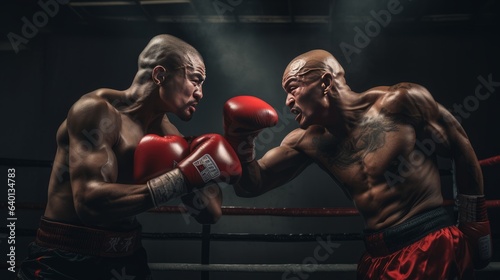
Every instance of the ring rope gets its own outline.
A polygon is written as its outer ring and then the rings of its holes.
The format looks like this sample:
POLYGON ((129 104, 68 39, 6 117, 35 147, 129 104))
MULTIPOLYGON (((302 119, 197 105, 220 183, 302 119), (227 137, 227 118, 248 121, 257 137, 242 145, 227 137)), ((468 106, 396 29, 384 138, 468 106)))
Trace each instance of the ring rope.
MULTIPOLYGON (((257 233, 210 233, 207 237, 212 241, 243 241, 266 242, 307 242, 316 241, 319 239, 337 241, 355 241, 362 240, 362 233, 292 233, 288 234, 264 233, 259 234, 257 233)), ((195 233, 142 233, 142 237, 146 239, 200 239, 204 235, 201 233, 195 233)))
MULTIPOLYGON (((207 264, 185 263, 148 263, 149 268, 153 271, 189 271, 198 272, 202 271, 217 272, 247 272, 251 273, 256 272, 266 272, 268 273, 277 272, 286 273, 284 272, 296 273, 307 272, 305 273, 324 272, 356 272, 357 268, 357 264, 207 264)), ((490 262, 487 266, 479 271, 500 271, 500 262, 490 262)), ((7 269, 7 264, 0 264, 0 269, 7 269)), ((15 267, 20 267, 17 263, 15 267)))
MULTIPOLYGON (((242 241, 265 242, 311 242, 320 240, 343 241, 358 241, 363 240, 362 233, 291 233, 287 234, 265 233, 212 233, 204 236, 202 232, 142 232, 140 236, 144 239, 153 240, 199 240, 205 237, 212 241, 242 241)), ((23 237, 32 237, 36 235, 36 229, 30 229, 18 228, 16 231, 16 236, 23 237)), ((9 234, 9 229, 3 226, 0 230, 0 234, 9 234)), ((500 239, 500 233, 492 233, 492 239, 500 239)))
MULTIPOLYGON (((51 160, 37 160, 27 159, 5 158, 0 158, 0 165, 3 166, 7 166, 30 167, 52 167, 53 165, 53 161, 51 160)), ((479 159, 479 164, 482 166, 488 166, 495 165, 500 163, 500 155, 499 155, 491 157, 480 160, 479 159)))
MULTIPOLYGON (((312 265, 302 264, 204 264, 182 263, 149 263, 150 270, 173 271, 199 271, 206 272, 210 271, 229 272, 355 272, 358 264, 316 264, 312 265)), ((352 216, 360 215, 356 208, 266 208, 222 206, 223 215, 260 215, 306 217, 352 216)), ((312 241, 320 238, 334 240, 362 240, 362 235, 357 233, 313 234, 258 234, 236 233, 210 233, 208 236, 209 240, 242 240, 282 242, 299 241, 312 241)), ((6 166, 51 167, 53 161, 12 159, 0 158, 0 165, 6 166)), ((203 237, 203 233, 143 233, 143 238, 154 239, 199 239, 203 237)), ((149 212, 164 213, 186 213, 187 211, 184 207, 164 206, 149 212)), ((16 207, 23 209, 41 210, 45 208, 45 204, 21 203, 16 203, 16 207)), ((481 166, 492 166, 500 163, 500 155, 478 161, 481 166)), ((500 271, 500 262, 493 262, 481 271, 500 271)), ((486 202, 488 208, 500 208, 500 200, 490 200, 486 202)), ((34 236, 35 230, 25 229, 18 229, 21 236, 25 234, 30 236, 34 236)), ((453 200, 446 200, 442 205, 447 206, 455 205, 453 200)), ((0 208, 8 208, 8 203, 0 202, 0 208)), ((1 228, 0 232, 5 233, 8 228, 1 228)))
POLYGON ((149 263, 150 270, 158 270, 163 271, 167 270, 172 271, 207 271, 230 272, 352 272, 356 271, 357 264, 205 264, 183 263, 149 263))
MULTIPOLYGON (((226 206, 221 206, 222 214, 239 216, 243 215, 250 216, 277 216, 300 217, 343 217, 358 216, 359 214, 358 209, 351 207, 341 207, 319 208, 294 208, 290 207, 280 208, 266 208, 248 207, 226 206)), ((179 206, 162 206, 147 212, 152 213, 161 213, 178 214, 187 213, 187 209, 179 206)), ((16 209, 41 210, 45 209, 45 203, 28 203, 16 202, 16 209)), ((500 200, 486 200, 486 208, 500 208, 500 200)), ((454 206, 455 202, 452 200, 445 200, 442 206, 454 206)), ((7 209, 9 205, 7 202, 0 202, 0 209, 7 209)))
POLYGON ((480 160, 479 159, 479 164, 482 166, 492 166, 500 163, 500 155, 496 156, 495 156, 488 158, 480 160))
MULTIPOLYGON (((357 264, 205 264, 183 263, 149 263, 150 270, 161 271, 194 271, 239 272, 289 272, 293 273, 304 272, 308 273, 319 272, 355 272, 357 269, 357 264)), ((500 262, 491 262, 488 266, 479 271, 500 271, 500 262)))
MULTIPOLYGON (((307 242, 316 241, 319 239, 337 241, 351 241, 362 240, 362 233, 300 233, 284 234, 264 233, 260 234, 256 233, 211 233, 206 236, 213 241, 245 241, 268 242, 307 242)), ((140 238, 152 240, 199 240, 203 237, 203 233, 199 232, 142 232, 140 238)), ((18 228, 16 231, 16 236, 23 237, 32 237, 36 235, 36 229, 30 229, 18 228)), ((5 234, 9 234, 9 228, 4 227, 0 229, 0 233, 5 234)))

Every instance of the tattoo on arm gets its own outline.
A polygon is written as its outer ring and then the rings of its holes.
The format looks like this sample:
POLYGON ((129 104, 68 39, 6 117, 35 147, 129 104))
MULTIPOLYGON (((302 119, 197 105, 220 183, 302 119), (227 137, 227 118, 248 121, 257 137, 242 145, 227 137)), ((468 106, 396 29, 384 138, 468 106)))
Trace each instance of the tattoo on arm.
POLYGON ((410 83, 399 83, 390 87, 389 88, 390 91, 395 91, 402 88, 403 89, 408 90, 412 88, 412 84, 410 83))

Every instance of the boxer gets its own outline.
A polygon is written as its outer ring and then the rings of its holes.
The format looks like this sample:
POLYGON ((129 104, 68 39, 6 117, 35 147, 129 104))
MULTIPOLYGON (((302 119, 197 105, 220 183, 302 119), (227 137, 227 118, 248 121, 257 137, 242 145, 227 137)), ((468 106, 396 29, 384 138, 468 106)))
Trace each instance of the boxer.
POLYGON ((239 96, 228 100, 224 108, 224 120, 225 136, 238 154, 243 168, 242 178, 234 187, 236 194, 243 197, 252 197, 261 195, 286 183, 298 176, 309 165, 315 163, 323 169, 354 203, 365 222, 364 240, 367 252, 360 259, 357 273, 358 279, 474 279, 473 269, 485 267, 491 259, 491 244, 490 229, 484 200, 482 172, 474 151, 464 130, 455 118, 444 107, 437 103, 427 89, 420 85, 406 82, 390 86, 380 86, 361 93, 354 93, 346 83, 343 69, 333 55, 323 50, 312 50, 293 59, 284 70, 282 85, 286 93, 286 104, 296 117, 299 127, 288 134, 279 146, 269 150, 259 159, 255 158, 253 140, 263 128, 277 124, 277 113, 266 103, 252 96, 239 96), (457 177, 459 220, 457 226, 442 207, 443 201, 438 167, 436 160, 437 155, 451 158, 455 163, 457 177))
POLYGON ((140 55, 138 61, 138 71, 130 87, 124 91, 104 88, 85 94, 72 106, 57 132, 57 148, 48 188, 48 201, 34 242, 29 245, 28 258, 21 264, 17 279, 114 279, 119 276, 128 279, 151 279, 146 253, 140 241, 141 227, 135 216, 161 205, 179 196, 188 205, 200 198, 205 206, 194 215, 200 223, 213 223, 220 217, 221 195, 216 182, 234 183, 239 178, 241 167, 234 151, 222 136, 214 134, 185 138, 167 118, 166 113, 171 113, 186 121, 190 120, 203 96, 202 87, 205 77, 205 67, 202 57, 194 47, 175 37, 163 34, 152 38, 140 55))

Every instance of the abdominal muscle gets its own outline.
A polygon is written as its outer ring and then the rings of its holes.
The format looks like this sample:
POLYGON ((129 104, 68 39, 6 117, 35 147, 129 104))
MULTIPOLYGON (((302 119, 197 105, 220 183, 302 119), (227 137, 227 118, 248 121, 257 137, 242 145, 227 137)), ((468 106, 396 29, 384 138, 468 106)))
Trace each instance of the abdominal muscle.
POLYGON ((425 155, 415 148, 416 134, 412 126, 392 123, 384 124, 384 119, 380 120, 375 119, 378 125, 370 125, 371 130, 364 128, 357 129, 348 138, 337 140, 326 132, 319 130, 309 133, 307 138, 312 140, 302 142, 300 148, 320 165, 341 187, 347 195, 351 197, 361 215, 364 219, 366 228, 372 230, 377 230, 396 225, 419 213, 442 205, 442 200, 439 170, 432 155, 425 155))
POLYGON ((371 230, 379 230, 400 224, 415 215, 422 212, 441 206, 443 202, 440 183, 439 172, 433 163, 428 159, 424 164, 407 177, 405 177, 403 183, 389 184, 386 177, 377 184, 370 184, 368 179, 359 188, 348 188, 356 207, 365 221, 365 228, 371 230))

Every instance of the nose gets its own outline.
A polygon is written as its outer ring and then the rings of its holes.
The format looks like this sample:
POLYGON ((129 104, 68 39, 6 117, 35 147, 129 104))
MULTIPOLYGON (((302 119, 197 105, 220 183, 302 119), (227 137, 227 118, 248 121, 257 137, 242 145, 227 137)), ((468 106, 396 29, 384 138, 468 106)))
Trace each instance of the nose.
POLYGON ((200 100, 203 98, 202 88, 200 86, 194 93, 194 98, 199 101, 200 100))

